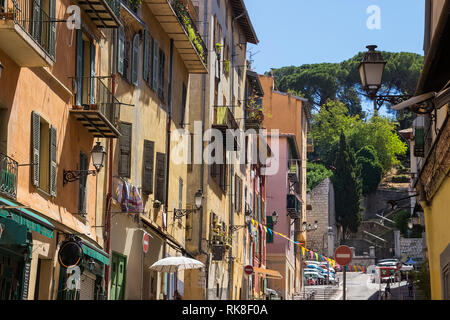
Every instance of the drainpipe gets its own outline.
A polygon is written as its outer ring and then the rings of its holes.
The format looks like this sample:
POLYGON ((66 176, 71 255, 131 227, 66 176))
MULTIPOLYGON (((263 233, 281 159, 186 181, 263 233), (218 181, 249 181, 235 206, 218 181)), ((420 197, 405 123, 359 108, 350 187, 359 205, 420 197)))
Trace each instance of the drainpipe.
MULTIPOLYGON (((111 219, 112 190, 113 168, 113 140, 111 137, 109 140, 109 147, 108 158, 109 156, 108 165, 108 191, 106 201, 106 219, 105 223, 106 235, 106 251, 110 257, 111 255, 110 249, 111 219)), ((112 95, 115 95, 115 87, 116 81, 115 82, 116 73, 115 75, 117 58, 115 50, 113 53, 112 70, 112 76, 111 84, 112 86, 111 91, 112 95)), ((110 278, 109 280, 110 268, 108 264, 105 268, 105 300, 108 300, 109 286, 110 278)), ((117 30, 113 32, 114 44, 117 40, 117 30)))
MULTIPOLYGON (((209 274, 210 254, 203 250, 202 244, 203 232, 203 212, 204 206, 201 206, 200 210, 199 225, 199 236, 198 249, 199 253, 206 256, 205 269, 205 280, 206 284, 205 289, 205 300, 208 300, 209 274)), ((205 130, 205 121, 206 117, 205 113, 206 105, 206 74, 202 74, 202 135, 204 134, 205 130)), ((203 21, 204 27, 203 35, 204 39, 207 39, 206 35, 208 34, 207 24, 208 14, 208 0, 204 0, 204 17, 203 21)), ((204 171, 205 167, 203 159, 203 151, 202 154, 201 161, 200 184, 200 188, 205 195, 204 180, 204 171)), ((202 152, 204 148, 204 142, 202 137, 202 152)), ((210 62, 209 64, 210 59, 209 57, 207 67, 209 70, 210 62)))

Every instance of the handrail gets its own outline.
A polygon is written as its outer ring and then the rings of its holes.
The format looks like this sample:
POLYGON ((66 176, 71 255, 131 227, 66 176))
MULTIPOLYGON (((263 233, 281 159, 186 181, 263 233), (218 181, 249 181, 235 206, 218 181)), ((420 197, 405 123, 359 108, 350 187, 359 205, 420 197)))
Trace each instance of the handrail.
POLYGON ((0 152, 0 193, 4 194, 14 199, 18 198, 17 197, 17 186, 18 166, 18 162, 4 154, 0 152))

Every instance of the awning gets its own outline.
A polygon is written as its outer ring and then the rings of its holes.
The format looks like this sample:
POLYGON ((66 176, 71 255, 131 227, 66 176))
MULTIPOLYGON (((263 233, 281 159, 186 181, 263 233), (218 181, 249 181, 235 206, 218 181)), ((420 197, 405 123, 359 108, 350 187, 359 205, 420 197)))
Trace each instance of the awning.
POLYGON ((109 254, 102 250, 98 248, 93 244, 87 240, 81 239, 81 244, 83 252, 86 255, 97 260, 102 263, 106 265, 109 265, 109 254))
POLYGON ((12 209, 0 209, 0 215, 0 216, 5 218, 9 218, 13 220, 17 223, 26 226, 29 231, 34 231, 39 233, 51 239, 53 238, 54 225, 44 218, 34 213, 29 210, 23 208, 19 208, 19 205, 1 197, 0 198, 0 208, 4 205, 4 206, 13 207, 12 209))
POLYGON ((271 279, 283 279, 283 276, 278 271, 274 270, 267 269, 263 268, 254 267, 254 272, 257 273, 266 275, 266 278, 271 279))

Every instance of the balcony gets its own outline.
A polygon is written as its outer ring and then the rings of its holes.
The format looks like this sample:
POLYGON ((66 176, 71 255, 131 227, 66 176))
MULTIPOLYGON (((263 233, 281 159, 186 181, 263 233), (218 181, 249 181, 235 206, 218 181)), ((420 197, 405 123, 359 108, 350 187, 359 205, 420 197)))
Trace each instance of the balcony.
POLYGON ((189 0, 144 0, 168 36, 174 40, 174 45, 184 62, 186 67, 190 73, 204 74, 207 73, 207 66, 208 50, 197 28, 189 8, 189 0))
POLYGON ((0 194, 6 195, 10 198, 15 200, 17 197, 17 186, 18 164, 16 161, 0 152, 0 194))
POLYGON ((302 203, 298 197, 294 194, 287 194, 287 215, 292 219, 299 219, 301 218, 302 210, 302 203))
POLYGON ((50 8, 42 8, 35 0, 5 0, 0 6, 0 49, 3 51, 21 67, 37 67, 52 66, 54 61, 55 53, 55 36, 56 22, 52 22, 52 20, 48 13, 50 8))
POLYGON ((245 112, 246 116, 245 117, 245 128, 248 129, 252 129, 257 130, 261 128, 262 123, 264 119, 264 116, 262 108, 262 99, 260 98, 255 98, 251 97, 246 105, 245 112))
POLYGON ((120 15, 120 0, 78 0, 78 3, 81 8, 89 17, 96 26, 98 28, 116 28, 122 25, 121 24, 119 19, 120 15))
POLYGON ((85 88, 87 87, 87 90, 80 90, 80 92, 76 94, 76 99, 77 101, 70 111, 71 114, 86 127, 92 133, 94 137, 105 138, 117 138, 121 135, 118 129, 118 121, 120 117, 120 103, 114 96, 107 86, 100 77, 75 77, 74 79, 78 87, 85 88))
POLYGON ((240 129, 235 119, 233 114, 230 109, 226 106, 215 106, 214 109, 213 120, 212 127, 220 130, 225 132, 227 129, 234 130, 240 129))
POLYGON ((299 172, 300 174, 298 162, 297 160, 290 160, 289 163, 288 173, 288 177, 291 182, 296 183, 299 181, 299 172))

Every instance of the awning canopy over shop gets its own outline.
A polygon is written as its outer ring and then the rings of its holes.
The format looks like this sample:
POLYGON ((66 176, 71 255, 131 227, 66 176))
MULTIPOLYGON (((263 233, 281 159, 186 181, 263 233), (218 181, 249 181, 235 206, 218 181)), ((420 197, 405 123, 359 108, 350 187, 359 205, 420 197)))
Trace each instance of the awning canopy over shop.
POLYGON ((267 279, 283 279, 283 276, 278 271, 274 270, 267 269, 263 268, 254 267, 254 272, 257 273, 265 275, 267 279))
POLYGON ((109 265, 109 254, 102 250, 98 248, 93 244, 90 242, 86 240, 82 239, 81 244, 83 252, 86 255, 97 260, 102 263, 106 265, 109 265))
POLYGON ((43 218, 27 209, 21 208, 19 204, 14 203, 4 198, 0 197, 0 216, 4 218, 9 218, 21 225, 26 226, 29 231, 34 231, 39 233, 51 239, 53 238, 54 225, 47 220, 48 219, 43 218), (3 207, 9 207, 6 209, 3 207))

